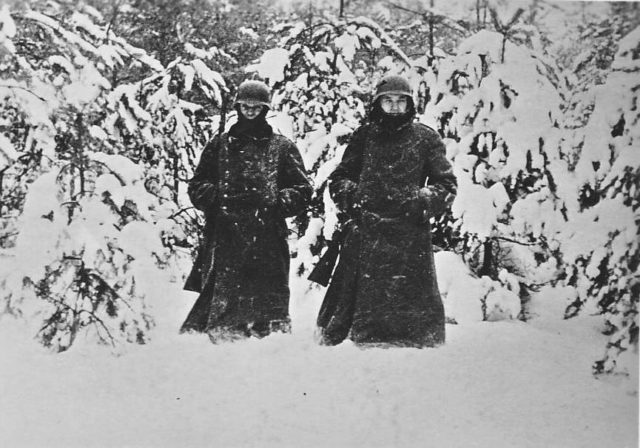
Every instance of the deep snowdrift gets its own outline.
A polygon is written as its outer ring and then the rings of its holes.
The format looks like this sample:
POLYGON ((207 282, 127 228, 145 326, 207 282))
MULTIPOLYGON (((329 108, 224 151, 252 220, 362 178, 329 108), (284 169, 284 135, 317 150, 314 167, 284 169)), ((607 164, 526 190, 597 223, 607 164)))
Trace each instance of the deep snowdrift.
POLYGON ((106 349, 79 345, 58 356, 45 353, 25 337, 23 325, 5 318, 0 325, 0 345, 3 355, 0 397, 0 447, 327 447, 541 447, 545 448, 637 447, 638 398, 636 381, 621 377, 593 378, 589 365, 601 354, 606 338, 599 333, 600 318, 587 317, 566 321, 548 319, 529 322, 507 321, 447 326, 448 343, 438 349, 359 349, 348 342, 333 348, 315 345, 311 324, 319 298, 306 296, 294 302, 292 311, 296 324, 293 334, 215 346, 203 335, 176 335, 176 330, 196 296, 167 290, 155 303, 158 322, 154 340, 149 345, 133 347, 120 356, 111 356, 106 349))

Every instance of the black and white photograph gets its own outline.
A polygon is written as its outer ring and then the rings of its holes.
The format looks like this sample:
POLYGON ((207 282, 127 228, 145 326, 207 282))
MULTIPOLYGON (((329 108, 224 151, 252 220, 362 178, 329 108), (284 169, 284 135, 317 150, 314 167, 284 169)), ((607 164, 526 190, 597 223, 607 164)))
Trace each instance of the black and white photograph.
POLYGON ((640 1, 497 0, 0 0, 0 447, 15 448, 635 448, 639 447, 638 304, 640 293, 640 1))

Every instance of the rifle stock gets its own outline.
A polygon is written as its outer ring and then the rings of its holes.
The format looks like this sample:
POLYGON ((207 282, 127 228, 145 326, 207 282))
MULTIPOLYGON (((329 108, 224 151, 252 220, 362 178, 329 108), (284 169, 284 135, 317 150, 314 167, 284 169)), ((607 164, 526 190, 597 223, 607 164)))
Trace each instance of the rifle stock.
POLYGON ((308 279, 323 286, 327 286, 329 282, 335 266, 340 250, 341 242, 334 239, 329 242, 327 249, 318 262, 308 277, 308 279))

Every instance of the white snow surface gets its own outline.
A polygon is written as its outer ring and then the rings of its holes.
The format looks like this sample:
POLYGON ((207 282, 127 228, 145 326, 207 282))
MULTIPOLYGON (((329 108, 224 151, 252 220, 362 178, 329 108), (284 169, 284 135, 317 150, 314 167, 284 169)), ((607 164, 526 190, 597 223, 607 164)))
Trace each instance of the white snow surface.
POLYGON ((607 337, 600 335, 601 318, 588 316, 566 321, 559 319, 538 319, 525 323, 519 321, 479 322, 447 326, 447 344, 436 349, 393 348, 361 349, 348 342, 335 347, 318 346, 313 339, 313 321, 324 290, 307 288, 307 282, 297 279, 292 284, 293 334, 274 334, 264 339, 214 345, 203 335, 177 335, 177 330, 197 295, 180 291, 180 284, 158 280, 150 302, 157 325, 150 344, 132 347, 115 357, 107 349, 79 342, 67 352, 55 355, 44 351, 31 340, 20 321, 6 316, 0 322, 0 348, 3 360, 0 366, 0 447, 337 447, 495 447, 620 448, 637 446, 638 414, 637 378, 618 377, 594 378, 589 365, 600 355, 607 337))

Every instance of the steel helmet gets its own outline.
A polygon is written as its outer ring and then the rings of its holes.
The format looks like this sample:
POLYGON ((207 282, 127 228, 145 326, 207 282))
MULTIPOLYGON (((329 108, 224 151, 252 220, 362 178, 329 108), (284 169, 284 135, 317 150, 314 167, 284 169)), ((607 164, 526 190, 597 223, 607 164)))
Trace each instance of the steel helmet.
POLYGON ((387 94, 405 95, 412 98, 412 90, 408 80, 404 77, 397 75, 389 75, 382 78, 379 82, 376 87, 375 95, 373 99, 374 103, 380 96, 387 94))
POLYGON ((241 83, 238 88, 234 104, 245 104, 250 106, 263 105, 270 109, 271 99, 271 93, 269 87, 263 82, 255 80, 249 80, 241 83))

